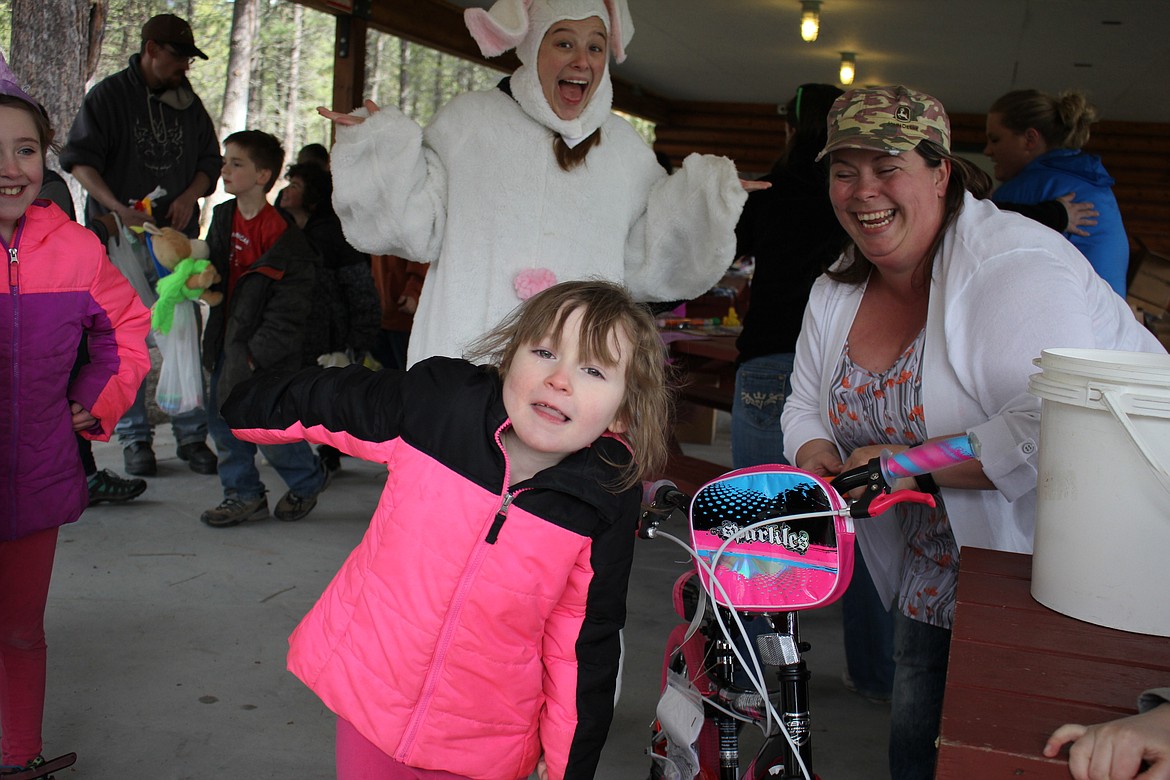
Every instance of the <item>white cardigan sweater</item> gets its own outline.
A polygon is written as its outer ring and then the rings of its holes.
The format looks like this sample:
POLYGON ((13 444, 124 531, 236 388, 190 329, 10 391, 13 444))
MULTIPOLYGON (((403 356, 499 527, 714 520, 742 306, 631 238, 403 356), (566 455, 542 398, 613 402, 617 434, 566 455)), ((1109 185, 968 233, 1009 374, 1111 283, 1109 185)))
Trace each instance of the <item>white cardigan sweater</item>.
MULTIPOLYGON (((962 212, 945 236, 934 264, 927 316, 921 391, 928 437, 971 432, 980 440, 982 468, 997 490, 942 490, 957 545, 1030 553, 1034 528, 1040 400, 1027 392, 1028 377, 1037 371, 1032 362, 1044 349, 1066 347, 1165 352, 1155 338, 1138 323, 1126 304, 1094 271, 1082 255, 1058 233, 967 194, 962 212)), ((813 439, 835 440, 827 414, 832 380, 865 287, 833 282, 823 275, 813 287, 798 342, 792 387, 782 414, 786 458, 793 462, 800 447, 813 439)), ((896 593, 905 541, 897 523, 879 518, 857 522, 858 537, 876 587, 888 605, 896 593)))
POLYGON ((638 300, 664 301, 694 298, 714 286, 735 256, 734 228, 746 198, 732 162, 722 157, 690 155, 678 172, 668 177, 647 145, 626 121, 610 113, 601 126, 601 142, 590 151, 584 164, 567 173, 554 160, 551 131, 530 118, 510 96, 496 89, 459 95, 440 110, 425 131, 394 108, 384 108, 358 126, 339 127, 332 159, 335 207, 349 241, 360 250, 430 263, 410 341, 409 364, 434 355, 461 356, 467 345, 492 327, 520 302, 513 284, 518 272, 531 268, 552 270, 558 281, 598 278, 625 283, 638 300))

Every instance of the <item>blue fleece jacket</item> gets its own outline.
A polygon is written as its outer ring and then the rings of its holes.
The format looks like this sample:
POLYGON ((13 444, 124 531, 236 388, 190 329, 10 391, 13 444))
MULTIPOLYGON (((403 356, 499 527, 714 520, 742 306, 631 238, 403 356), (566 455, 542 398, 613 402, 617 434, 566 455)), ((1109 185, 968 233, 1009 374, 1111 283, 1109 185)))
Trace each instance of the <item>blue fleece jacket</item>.
POLYGON ((1129 256, 1129 245, 1116 199, 1111 189, 1114 181, 1102 165, 1099 157, 1074 149, 1055 149, 1035 158, 1015 177, 1003 183, 994 193, 993 201, 1000 202, 1037 203, 1075 191, 1077 201, 1091 201, 1099 213, 1097 226, 1087 228, 1089 236, 1068 235, 1069 240, 1085 255, 1098 274, 1107 281, 1114 290, 1124 297, 1129 256))

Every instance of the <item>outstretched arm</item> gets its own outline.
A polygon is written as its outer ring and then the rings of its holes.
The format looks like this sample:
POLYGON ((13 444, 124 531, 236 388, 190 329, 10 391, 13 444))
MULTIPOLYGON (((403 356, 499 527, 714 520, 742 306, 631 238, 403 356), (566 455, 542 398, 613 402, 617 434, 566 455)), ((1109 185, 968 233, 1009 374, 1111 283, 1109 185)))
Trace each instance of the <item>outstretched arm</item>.
MULTIPOLYGON (((357 116, 350 113, 333 111, 323 106, 318 106, 317 111, 320 115, 339 125, 349 126, 353 126, 363 123, 366 117, 361 116, 357 116)), ((369 115, 372 115, 381 109, 374 101, 367 99, 363 104, 369 115)))

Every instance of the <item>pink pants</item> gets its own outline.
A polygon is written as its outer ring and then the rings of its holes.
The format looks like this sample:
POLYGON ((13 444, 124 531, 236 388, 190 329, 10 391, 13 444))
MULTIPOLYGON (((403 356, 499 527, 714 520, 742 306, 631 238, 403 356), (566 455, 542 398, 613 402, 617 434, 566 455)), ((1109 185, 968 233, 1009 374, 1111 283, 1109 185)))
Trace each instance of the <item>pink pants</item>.
POLYGON ((337 780, 469 780, 469 778, 443 771, 416 769, 396 761, 364 737, 346 720, 337 718, 336 755, 337 780))
POLYGON ((3 764, 23 765, 38 755, 42 748, 42 726, 46 685, 46 646, 44 628, 44 617, 58 534, 57 527, 11 541, 0 542, 0 751, 3 764))

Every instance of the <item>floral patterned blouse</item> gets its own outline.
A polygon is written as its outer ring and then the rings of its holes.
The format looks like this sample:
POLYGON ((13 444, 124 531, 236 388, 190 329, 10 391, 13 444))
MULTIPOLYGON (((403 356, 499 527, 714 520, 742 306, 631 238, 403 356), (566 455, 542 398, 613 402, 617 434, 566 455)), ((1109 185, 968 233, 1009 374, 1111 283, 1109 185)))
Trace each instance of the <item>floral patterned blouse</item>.
MULTIPOLYGON (((921 366, 925 332, 924 328, 891 367, 878 375, 851 361, 847 342, 835 377, 829 417, 838 443, 846 453, 863 446, 879 444, 918 444, 926 439, 926 431, 921 396, 921 366)), ((908 617, 950 630, 953 620, 958 567, 958 550, 941 497, 937 495, 938 505, 935 509, 919 504, 897 504, 883 516, 858 522, 889 522, 892 518, 899 523, 907 543, 902 563, 898 600, 898 609, 908 617)))

